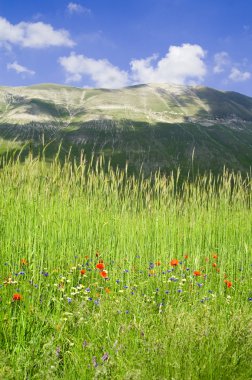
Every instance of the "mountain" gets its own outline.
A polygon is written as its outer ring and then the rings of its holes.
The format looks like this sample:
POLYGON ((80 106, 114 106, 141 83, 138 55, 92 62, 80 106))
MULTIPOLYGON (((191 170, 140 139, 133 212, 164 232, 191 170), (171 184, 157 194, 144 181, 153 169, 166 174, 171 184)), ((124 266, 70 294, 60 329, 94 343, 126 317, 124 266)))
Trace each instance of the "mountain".
POLYGON ((192 162, 195 170, 205 171, 210 169, 215 172, 222 170, 223 166, 236 170, 249 171, 252 161, 252 98, 233 92, 224 92, 205 87, 162 84, 150 84, 133 86, 115 90, 78 88, 48 84, 27 87, 0 87, 0 153, 10 150, 19 150, 25 142, 32 142, 34 151, 41 150, 44 145, 51 142, 45 151, 49 158, 54 155, 62 141, 62 155, 72 147, 71 154, 78 157, 82 149, 88 155, 102 153, 112 160, 113 165, 124 166, 127 161, 131 170, 139 169, 141 165, 146 173, 159 168, 163 171, 169 171, 179 166, 185 171, 191 170, 192 162))

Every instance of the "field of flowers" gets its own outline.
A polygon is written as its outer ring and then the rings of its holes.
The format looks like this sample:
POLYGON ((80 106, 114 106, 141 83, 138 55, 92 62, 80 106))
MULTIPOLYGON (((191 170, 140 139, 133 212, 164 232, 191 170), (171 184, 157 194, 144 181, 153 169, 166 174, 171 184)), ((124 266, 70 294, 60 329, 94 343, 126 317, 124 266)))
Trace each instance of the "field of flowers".
POLYGON ((217 179, 209 175, 190 180, 179 181, 179 172, 166 177, 157 174, 150 179, 127 177, 127 171, 114 171, 108 166, 104 171, 102 160, 89 167, 83 159, 80 165, 67 162, 63 165, 56 161, 50 163, 30 157, 23 163, 2 161, 0 177, 0 379, 126 379, 187 380, 191 379, 244 380, 252 379, 252 243, 251 180, 225 171, 217 179))

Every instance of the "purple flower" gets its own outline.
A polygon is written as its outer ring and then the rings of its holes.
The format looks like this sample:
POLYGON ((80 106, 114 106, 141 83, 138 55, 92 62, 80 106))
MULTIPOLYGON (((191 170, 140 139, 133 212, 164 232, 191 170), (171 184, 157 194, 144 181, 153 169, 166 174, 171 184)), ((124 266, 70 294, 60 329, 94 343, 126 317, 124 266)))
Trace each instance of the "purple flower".
POLYGON ((59 357, 60 355, 61 350, 59 346, 56 348, 56 356, 59 357))
POLYGON ((104 353, 104 354, 101 359, 103 360, 101 361, 106 361, 110 358, 109 357, 108 353, 104 353))
POLYGON ((92 358, 93 366, 96 368, 98 365, 97 360, 95 356, 92 358))

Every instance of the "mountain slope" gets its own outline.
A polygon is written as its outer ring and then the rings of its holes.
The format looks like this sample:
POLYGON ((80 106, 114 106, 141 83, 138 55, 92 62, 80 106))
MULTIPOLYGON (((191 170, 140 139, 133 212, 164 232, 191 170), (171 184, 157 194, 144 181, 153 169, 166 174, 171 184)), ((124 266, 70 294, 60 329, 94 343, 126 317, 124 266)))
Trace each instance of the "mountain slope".
POLYGON ((124 166, 127 160, 131 169, 138 169, 142 164, 146 172, 159 168, 165 171, 173 169, 180 165, 186 172, 190 167, 193 154, 195 169, 219 171, 225 165, 230 168, 244 171, 249 170, 252 162, 252 98, 233 92, 223 92, 204 87, 196 87, 162 84, 150 84, 130 87, 117 90, 95 89, 85 89, 54 85, 42 85, 14 88, 0 86, 0 153, 11 146, 18 150, 23 143, 32 140, 36 150, 48 141, 53 141, 47 151, 49 156, 54 154, 62 140, 62 152, 68 151, 72 146, 72 154, 78 156, 82 149, 89 155, 103 153, 112 159, 112 163, 124 166))

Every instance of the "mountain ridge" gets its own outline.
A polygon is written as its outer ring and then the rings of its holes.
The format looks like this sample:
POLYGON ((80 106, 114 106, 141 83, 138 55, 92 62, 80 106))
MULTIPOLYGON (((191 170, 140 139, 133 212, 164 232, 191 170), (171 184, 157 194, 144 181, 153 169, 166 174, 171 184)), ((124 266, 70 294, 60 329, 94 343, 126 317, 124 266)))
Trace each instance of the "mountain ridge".
POLYGON ((195 155, 194 164, 199 171, 210 170, 218 172, 225 165, 231 169, 245 171, 249 170, 252 162, 252 98, 234 91, 221 91, 201 86, 187 86, 172 84, 142 84, 113 90, 75 87, 52 84, 39 84, 26 87, 0 87, 0 154, 9 149, 20 149, 23 144, 31 140, 36 151, 41 149, 42 144, 52 141, 49 155, 53 155, 61 141, 65 153, 71 147, 76 158, 82 149, 89 155, 102 153, 116 165, 124 166, 127 161, 133 170, 138 170, 141 165, 147 172, 158 169, 169 171, 179 166, 186 170, 190 170, 192 151, 195 155))

